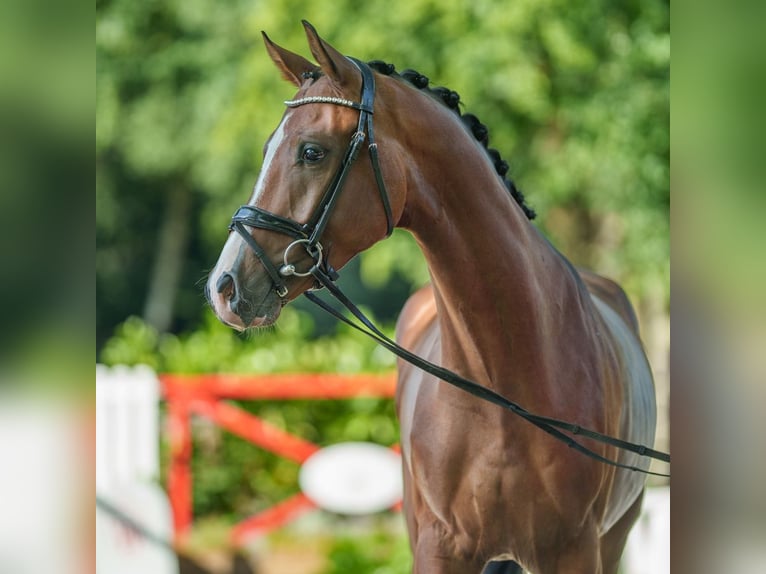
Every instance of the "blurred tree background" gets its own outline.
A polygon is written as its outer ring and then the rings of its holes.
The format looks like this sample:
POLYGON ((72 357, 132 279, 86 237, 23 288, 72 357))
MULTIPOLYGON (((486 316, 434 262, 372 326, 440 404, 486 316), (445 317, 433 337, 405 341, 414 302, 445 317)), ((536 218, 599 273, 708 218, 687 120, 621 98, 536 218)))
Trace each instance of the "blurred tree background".
MULTIPOLYGON (((669 278, 669 4, 642 0, 387 0, 315 2, 249 0, 97 0, 96 25, 97 83, 96 163, 97 197, 97 359, 104 362, 147 363, 164 372, 372 371, 392 369, 394 360, 297 301, 274 329, 242 337, 216 322, 203 300, 202 285, 226 238, 230 215, 248 198, 260 167, 262 147, 284 111, 282 101, 293 96, 294 88, 282 80, 262 47, 261 29, 286 48, 309 56, 300 19, 307 19, 342 52, 364 59, 379 59, 426 74, 433 83, 459 91, 466 108, 489 126, 491 141, 511 163, 511 175, 538 213, 536 223, 572 261, 621 281, 636 306, 660 388, 667 390, 669 278)), ((351 262, 343 272, 343 287, 389 329, 408 294, 429 278, 418 248, 406 233, 399 232, 351 262)), ((374 402, 315 411, 305 403, 287 411, 266 405, 248 405, 320 441, 363 439, 394 442, 397 430, 379 421, 393 416, 389 406, 374 402), (378 426, 349 423, 359 412, 378 421, 378 426)), ((258 507, 253 465, 229 470, 225 478, 211 465, 196 484, 195 511, 240 514, 258 507)), ((275 463, 257 459, 269 472, 259 474, 260 485, 273 484, 275 497, 292 487, 296 469, 276 470, 275 463)), ((241 447, 230 437, 221 458, 241 447)))

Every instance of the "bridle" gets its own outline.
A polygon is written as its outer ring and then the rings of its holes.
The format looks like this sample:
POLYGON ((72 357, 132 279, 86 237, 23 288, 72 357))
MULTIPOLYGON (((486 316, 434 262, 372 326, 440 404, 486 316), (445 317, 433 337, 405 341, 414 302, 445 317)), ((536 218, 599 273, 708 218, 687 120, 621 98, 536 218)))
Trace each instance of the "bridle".
POLYGON ((389 198, 383 181, 373 129, 373 111, 375 84, 373 73, 366 64, 353 58, 349 58, 362 73, 361 103, 334 97, 309 97, 284 102, 289 108, 310 104, 333 104, 351 108, 360 111, 358 125, 338 170, 309 221, 303 224, 250 205, 241 206, 233 216, 229 229, 240 234, 257 256, 272 279, 276 293, 284 301, 289 292, 282 277, 297 276, 301 277, 314 276, 316 287, 323 287, 356 317, 356 323, 310 291, 303 293, 311 301, 346 324, 372 338, 379 344, 411 364, 466 392, 512 412, 574 449, 591 458, 612 466, 651 475, 669 477, 669 474, 653 472, 607 458, 576 441, 564 432, 585 437, 624 450, 669 463, 671 456, 645 446, 624 441, 565 421, 535 414, 492 390, 418 356, 403 348, 374 325, 335 283, 338 275, 325 258, 320 240, 331 216, 348 173, 365 139, 369 141, 368 148, 375 178, 387 219, 387 237, 393 231, 393 221, 389 198), (278 269, 244 226, 269 230, 288 235, 295 240, 284 249, 282 266, 278 269), (291 249, 301 244, 315 262, 307 272, 299 272, 288 262, 291 249))
POLYGON ((373 128, 373 111, 375 91, 375 82, 372 70, 363 62, 349 57, 362 74, 361 103, 341 98, 318 96, 286 101, 285 105, 291 108, 309 104, 332 104, 351 108, 359 111, 358 124, 338 170, 307 223, 300 223, 251 205, 242 205, 233 216, 229 229, 238 233, 253 250, 271 278, 277 295, 284 300, 289 291, 283 279, 290 276, 306 277, 312 275, 312 271, 300 272, 289 261, 289 256, 294 247, 301 245, 314 261, 314 267, 321 268, 329 277, 337 278, 337 274, 324 257, 321 237, 331 217, 344 183, 365 139, 369 141, 368 148, 373 170, 387 222, 386 238, 391 235, 394 223, 390 203, 381 172, 373 128), (284 249, 282 266, 278 269, 248 231, 245 226, 273 231, 288 235, 295 240, 284 249))

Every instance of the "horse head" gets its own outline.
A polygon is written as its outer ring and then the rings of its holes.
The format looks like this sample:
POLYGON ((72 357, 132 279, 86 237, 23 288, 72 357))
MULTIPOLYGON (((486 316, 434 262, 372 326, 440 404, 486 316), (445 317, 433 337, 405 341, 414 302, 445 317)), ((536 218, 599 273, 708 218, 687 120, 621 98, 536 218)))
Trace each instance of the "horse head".
POLYGON ((404 178, 396 176, 396 163, 390 149, 381 147, 379 160, 376 137, 386 140, 387 128, 377 115, 373 134, 372 120, 375 95, 375 78, 365 64, 345 57, 320 37, 311 25, 304 21, 309 47, 318 65, 275 44, 263 33, 267 52, 283 76, 299 89, 265 146, 263 164, 250 200, 239 209, 232 220, 229 237, 207 282, 205 292, 217 316, 225 323, 239 330, 272 324, 278 317, 282 306, 313 286, 312 267, 318 266, 331 275, 355 255, 388 235, 403 211, 404 201, 404 178))

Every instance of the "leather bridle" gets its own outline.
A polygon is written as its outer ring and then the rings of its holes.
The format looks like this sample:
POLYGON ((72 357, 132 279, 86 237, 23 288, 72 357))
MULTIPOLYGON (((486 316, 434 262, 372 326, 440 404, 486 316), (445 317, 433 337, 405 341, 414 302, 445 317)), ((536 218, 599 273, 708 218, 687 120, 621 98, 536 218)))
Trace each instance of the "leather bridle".
POLYGON ((300 223, 251 205, 242 205, 233 216, 229 229, 238 232, 252 249, 271 278, 277 295, 283 299, 289 294, 283 278, 291 276, 305 277, 311 275, 311 271, 299 272, 289 261, 290 252, 296 246, 301 244, 314 261, 314 266, 320 268, 330 277, 337 278, 337 274, 324 257, 321 237, 331 217, 347 176, 359 153, 363 142, 367 139, 371 163, 387 222, 386 238, 393 232, 393 221, 389 198, 383 181, 373 129, 373 111, 375 91, 375 80, 372 70, 363 62, 349 57, 360 71, 362 78, 361 103, 339 98, 318 96, 286 101, 287 107, 296 107, 309 104, 333 104, 351 108, 359 111, 358 124, 338 170, 307 223, 300 223), (283 264, 278 268, 248 231, 245 226, 282 233, 295 239, 284 249, 283 264))
POLYGON ((373 111, 375 83, 371 69, 361 61, 349 57, 362 74, 362 93, 361 103, 334 97, 309 97, 284 102, 289 108, 310 104, 329 104, 345 106, 359 111, 359 122, 339 169, 308 222, 303 224, 250 205, 241 206, 233 217, 229 229, 240 234, 253 250, 272 279, 276 293, 285 303, 288 290, 282 278, 292 276, 314 276, 316 287, 323 287, 356 318, 356 323, 308 290, 304 295, 324 310, 372 339, 407 362, 470 394, 499 406, 519 416, 570 447, 595 460, 616 467, 651 475, 669 477, 669 474, 650 471, 610 459, 581 444, 566 433, 582 436, 629 452, 670 463, 670 455, 642 445, 632 443, 591 430, 576 424, 533 413, 489 388, 461 376, 412 353, 399 345, 375 326, 335 283, 338 275, 325 258, 320 240, 331 216, 348 173, 359 153, 362 144, 367 138, 371 162, 387 221, 387 237, 391 234, 393 227, 391 207, 380 169, 377 147, 373 131, 373 111), (288 235, 294 239, 283 252, 283 263, 279 270, 244 226, 263 229, 288 235), (301 244, 315 262, 308 272, 299 272, 288 261, 291 250, 301 244))

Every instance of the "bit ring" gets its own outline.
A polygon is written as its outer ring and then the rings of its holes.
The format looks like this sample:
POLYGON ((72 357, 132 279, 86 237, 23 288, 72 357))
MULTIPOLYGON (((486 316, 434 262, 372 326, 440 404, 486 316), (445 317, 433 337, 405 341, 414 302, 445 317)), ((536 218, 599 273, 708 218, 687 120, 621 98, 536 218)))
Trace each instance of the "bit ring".
POLYGON ((323 252, 322 245, 319 243, 314 244, 315 252, 310 251, 312 246, 309 239, 298 239, 288 245, 284 252, 283 259, 283 265, 279 271, 280 275, 285 276, 289 276, 293 275, 299 277, 306 277, 312 275, 311 270, 304 272, 298 272, 293 264, 288 263, 288 257, 290 252, 293 247, 299 244, 304 244, 306 250, 309 255, 315 259, 315 266, 321 266, 323 259, 323 252))

